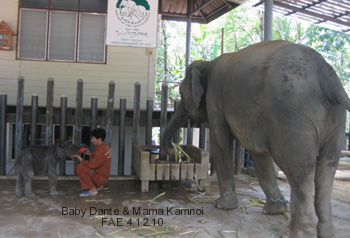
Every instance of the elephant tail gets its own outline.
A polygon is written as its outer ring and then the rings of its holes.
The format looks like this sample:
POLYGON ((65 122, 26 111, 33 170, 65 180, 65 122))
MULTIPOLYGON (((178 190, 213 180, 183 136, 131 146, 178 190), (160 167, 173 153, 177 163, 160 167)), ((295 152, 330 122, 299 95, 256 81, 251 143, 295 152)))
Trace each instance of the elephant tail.
POLYGON ((344 89, 343 87, 336 97, 336 100, 341 104, 342 104, 345 109, 350 112, 350 100, 347 94, 344 89))
POLYGON ((350 112, 350 99, 347 94, 338 76, 334 70, 331 66, 327 64, 328 67, 324 67, 321 71, 323 79, 321 82, 323 91, 325 92, 327 98, 332 102, 336 104, 341 104, 346 110, 350 112))

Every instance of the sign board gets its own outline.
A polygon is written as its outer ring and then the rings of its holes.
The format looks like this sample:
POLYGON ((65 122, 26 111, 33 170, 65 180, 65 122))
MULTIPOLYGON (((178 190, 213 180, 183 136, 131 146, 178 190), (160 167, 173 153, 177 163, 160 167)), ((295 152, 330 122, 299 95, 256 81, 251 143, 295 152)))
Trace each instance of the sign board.
POLYGON ((158 0, 108 0, 107 32, 106 41, 106 45, 132 46, 135 47, 144 47, 153 48, 157 46, 158 11, 158 0))

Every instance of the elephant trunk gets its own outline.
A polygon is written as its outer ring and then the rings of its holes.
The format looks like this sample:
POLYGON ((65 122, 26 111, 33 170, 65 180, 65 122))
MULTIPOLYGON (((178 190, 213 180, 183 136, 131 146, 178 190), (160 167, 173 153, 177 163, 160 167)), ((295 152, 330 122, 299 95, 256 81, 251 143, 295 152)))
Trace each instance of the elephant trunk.
POLYGON ((183 101, 180 101, 179 107, 178 108, 175 113, 171 118, 164 131, 163 134, 161 141, 161 150, 162 150, 168 154, 171 154, 172 144, 172 140, 173 136, 178 129, 186 124, 188 119, 188 115, 183 101))

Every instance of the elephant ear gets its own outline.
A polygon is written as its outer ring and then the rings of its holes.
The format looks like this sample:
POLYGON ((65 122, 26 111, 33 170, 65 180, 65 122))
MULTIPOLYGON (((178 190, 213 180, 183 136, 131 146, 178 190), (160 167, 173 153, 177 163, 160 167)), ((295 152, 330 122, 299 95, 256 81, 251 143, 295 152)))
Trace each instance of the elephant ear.
POLYGON ((198 109, 200 105, 201 99, 205 91, 204 90, 200 82, 201 76, 201 74, 199 70, 195 67, 193 67, 192 70, 192 81, 191 85, 192 89, 192 95, 195 105, 196 109, 198 109))
POLYGON ((62 160, 66 159, 65 148, 63 147, 64 145, 64 141, 58 141, 60 142, 56 142, 54 146, 55 156, 56 160, 62 160))

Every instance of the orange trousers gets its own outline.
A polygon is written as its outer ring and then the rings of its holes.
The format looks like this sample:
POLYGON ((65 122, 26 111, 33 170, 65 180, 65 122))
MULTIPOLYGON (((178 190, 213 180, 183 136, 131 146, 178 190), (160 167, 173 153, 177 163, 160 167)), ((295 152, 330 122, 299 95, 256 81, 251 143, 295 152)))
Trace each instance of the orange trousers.
POLYGON ((101 186, 108 182, 108 178, 105 177, 97 174, 95 171, 91 171, 91 169, 86 166, 79 164, 77 167, 77 174, 79 177, 79 178, 81 185, 81 189, 83 190, 90 189, 92 188, 101 186))

